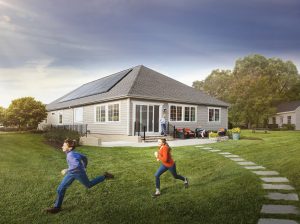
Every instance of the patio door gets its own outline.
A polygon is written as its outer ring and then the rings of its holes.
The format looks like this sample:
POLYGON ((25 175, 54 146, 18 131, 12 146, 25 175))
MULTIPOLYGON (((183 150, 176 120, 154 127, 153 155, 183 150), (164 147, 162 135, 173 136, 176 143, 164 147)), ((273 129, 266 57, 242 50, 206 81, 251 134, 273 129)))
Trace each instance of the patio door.
POLYGON ((135 132, 143 132, 145 127, 146 132, 149 133, 159 133, 159 110, 160 106, 158 105, 136 105, 135 108, 135 132))

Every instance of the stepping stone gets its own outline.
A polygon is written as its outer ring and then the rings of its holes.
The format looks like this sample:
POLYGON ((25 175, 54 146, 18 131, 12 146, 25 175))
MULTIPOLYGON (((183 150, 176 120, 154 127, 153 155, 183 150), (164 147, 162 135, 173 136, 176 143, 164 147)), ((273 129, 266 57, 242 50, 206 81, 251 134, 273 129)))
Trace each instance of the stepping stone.
POLYGON ((277 190, 294 190, 295 188, 289 185, 281 184, 263 184, 263 189, 272 190, 270 189, 274 190, 272 189, 277 190))
POLYGON ((246 162, 236 162, 240 165, 258 165, 252 162, 250 162, 244 161, 246 162))
POLYGON ((232 160, 237 162, 246 161, 244 159, 240 158, 229 158, 232 160))
POLYGON ((267 193, 269 194, 264 196, 267 198, 273 200, 280 200, 295 201, 299 201, 298 195, 294 193, 289 193, 285 194, 281 193, 267 193))
POLYGON ((201 148, 205 146, 203 146, 199 145, 201 146, 196 146, 194 147, 201 148))
POLYGON ((275 219, 265 218, 261 218, 260 220, 259 218, 258 224, 298 224, 298 222, 292 220, 282 219, 275 219))
POLYGON ((289 180, 287 178, 283 177, 261 177, 260 179, 264 181, 265 182, 282 183, 280 182, 289 182, 289 180))
POLYGON ((230 158, 239 158, 239 156, 237 155, 225 155, 225 157, 230 158))
POLYGON ((265 169, 265 167, 261 166, 244 166, 244 168, 251 170, 261 169, 265 169))
POLYGON ((265 175, 263 176, 272 175, 278 175, 280 174, 276 171, 251 171, 254 173, 258 175, 265 175))
POLYGON ((208 150, 213 149, 209 147, 204 147, 203 149, 208 150))
POLYGON ((218 154, 225 155, 231 155, 231 153, 227 152, 222 152, 218 154))
POLYGON ((295 206, 291 205, 263 205, 262 210, 261 208, 261 213, 270 214, 296 214, 296 215, 300 214, 300 213, 299 209, 295 206))
POLYGON ((211 152, 220 152, 222 150, 218 150, 217 149, 213 150, 208 150, 211 152))

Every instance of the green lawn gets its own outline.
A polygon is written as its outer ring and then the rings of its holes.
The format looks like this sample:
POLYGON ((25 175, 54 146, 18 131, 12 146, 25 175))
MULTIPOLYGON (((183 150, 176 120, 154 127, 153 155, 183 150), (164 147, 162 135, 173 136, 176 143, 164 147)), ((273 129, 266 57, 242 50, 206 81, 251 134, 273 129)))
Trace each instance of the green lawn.
MULTIPOLYGON (((67 191, 62 212, 55 215, 45 214, 44 209, 53 205, 56 194, 56 189, 62 178, 60 170, 66 167, 65 154, 44 144, 42 136, 35 134, 0 134, 0 223, 192 223, 215 224, 255 224, 260 216, 259 212, 263 203, 269 203, 264 197, 264 191, 261 186, 261 182, 257 176, 239 166, 234 162, 215 153, 211 153, 191 146, 173 148, 173 153, 179 173, 188 176, 190 180, 190 188, 184 189, 182 182, 174 180, 168 172, 161 177, 162 197, 154 199, 150 196, 155 191, 154 174, 159 165, 152 155, 156 148, 142 148, 118 147, 113 148, 81 147, 77 150, 89 157, 88 176, 93 177, 106 171, 112 172, 117 177, 113 180, 106 181, 88 190, 75 181, 67 191)), ((281 175, 287 177, 300 195, 300 132, 272 132, 271 134, 243 132, 242 136, 250 136, 259 137, 264 140, 252 140, 228 141, 211 145, 212 147, 237 154, 246 159, 264 166, 269 169, 279 171, 281 175)), ((300 221, 299 217, 289 216, 289 218, 300 221)), ((296 205, 300 207, 300 203, 291 203, 296 205)))

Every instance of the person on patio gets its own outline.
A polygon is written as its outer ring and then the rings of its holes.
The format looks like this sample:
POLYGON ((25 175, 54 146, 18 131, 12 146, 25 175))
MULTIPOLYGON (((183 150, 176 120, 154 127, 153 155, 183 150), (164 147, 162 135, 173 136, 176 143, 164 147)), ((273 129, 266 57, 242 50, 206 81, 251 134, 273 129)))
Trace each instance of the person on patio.
POLYGON ((166 136, 167 136, 166 129, 166 124, 167 122, 165 118, 165 115, 162 115, 164 116, 160 118, 161 130, 161 135, 166 136))

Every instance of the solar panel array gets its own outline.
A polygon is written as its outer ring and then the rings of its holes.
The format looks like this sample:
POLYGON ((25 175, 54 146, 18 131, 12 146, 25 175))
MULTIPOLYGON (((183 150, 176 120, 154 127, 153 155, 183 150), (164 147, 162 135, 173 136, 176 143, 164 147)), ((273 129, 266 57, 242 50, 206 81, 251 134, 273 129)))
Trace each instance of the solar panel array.
POLYGON ((103 93, 107 92, 111 89, 128 74, 132 71, 132 69, 128 69, 102 78, 88 83, 81 86, 68 94, 59 101, 59 102, 63 102, 72 100, 89 96, 103 93))

